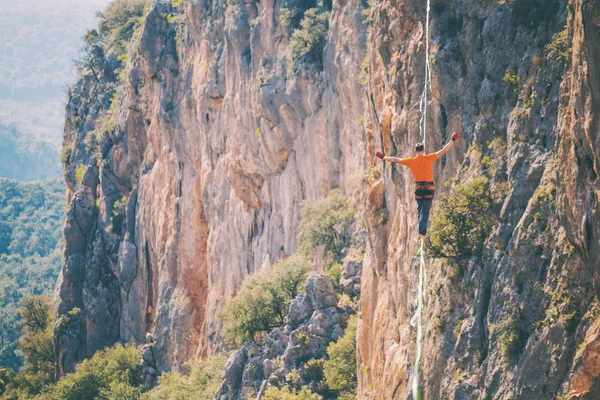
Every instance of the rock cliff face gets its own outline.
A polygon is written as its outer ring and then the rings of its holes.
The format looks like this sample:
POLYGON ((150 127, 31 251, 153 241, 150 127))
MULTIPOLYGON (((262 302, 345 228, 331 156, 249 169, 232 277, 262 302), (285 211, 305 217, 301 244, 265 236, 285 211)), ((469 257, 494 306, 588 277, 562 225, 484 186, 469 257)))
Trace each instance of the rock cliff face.
POLYGON ((97 83, 90 72, 70 91, 65 138, 69 210, 66 227, 66 263, 58 283, 59 313, 64 314, 78 307, 83 316, 57 330, 58 374, 72 370, 76 361, 117 340, 142 342, 147 331, 157 338, 155 349, 159 369, 168 370, 193 357, 217 351, 221 345, 217 311, 248 274, 296 250, 295 238, 302 200, 320 198, 336 187, 348 194, 360 192, 366 142, 360 122, 365 95, 360 79, 366 36, 362 4, 356 1, 333 5, 323 51, 317 60, 305 59, 295 69, 289 44, 291 30, 299 29, 303 13, 317 3, 291 2, 284 7, 276 2, 183 1, 178 6, 155 2, 135 36, 120 81, 108 55, 104 67, 106 78, 97 83))
MULTIPOLYGON (((492 160, 491 189, 497 192, 497 222, 479 257, 472 258, 458 273, 452 262, 435 261, 428 264, 422 370, 423 398, 498 399, 598 398, 598 375, 592 361, 597 355, 597 266, 600 258, 598 228, 598 113, 597 84, 599 21, 596 1, 506 1, 432 2, 432 91, 429 150, 440 147, 454 130, 462 131, 464 139, 437 167, 438 184, 455 175, 461 182, 485 173, 492 160)), ((406 174, 388 168, 381 183, 369 191, 366 220, 370 238, 362 284, 362 312, 358 332, 360 398, 407 398, 414 365, 414 334, 408 323, 414 310, 417 269, 411 254, 416 250, 410 184, 406 174), (385 227, 377 225, 378 215, 383 210, 391 215, 385 227)), ((424 49, 422 44, 425 1, 382 2, 373 5, 369 53, 375 110, 381 122, 381 137, 374 135, 373 143, 391 153, 402 152, 418 139, 418 114, 414 112, 423 79, 424 49)))
MULTIPOLYGON (((417 286, 414 201, 407 171, 381 164, 372 154, 381 147, 389 154, 410 155, 412 145, 420 139, 418 105, 426 56, 432 64, 432 90, 427 151, 438 150, 455 129, 464 137, 436 167, 437 187, 453 176, 463 183, 481 174, 489 175, 497 220, 479 255, 468 260, 459 271, 451 261, 429 261, 424 322, 423 390, 425 398, 492 398, 496 399, 597 398, 600 394, 598 358, 600 227, 598 212, 598 69, 600 65, 600 4, 573 0, 455 1, 432 0, 430 55, 424 53, 425 0, 332 2, 189 1, 153 4, 130 47, 128 61, 119 76, 109 56, 101 83, 86 73, 70 92, 65 133, 65 172, 69 184, 65 263, 57 289, 61 319, 55 334, 59 374, 70 371, 78 360, 115 341, 142 341, 148 331, 158 339, 153 349, 159 371, 177 368, 186 359, 219 351, 222 346, 217 311, 248 274, 294 251, 301 201, 319 199, 335 187, 362 200, 368 237, 362 276, 358 345, 359 399, 407 399, 414 358, 414 334, 409 324, 417 286), (308 9, 315 7, 320 15, 330 11, 323 49, 296 59, 298 48, 290 43, 308 9)), ((347 282, 348 290, 358 292, 353 282, 347 282)))

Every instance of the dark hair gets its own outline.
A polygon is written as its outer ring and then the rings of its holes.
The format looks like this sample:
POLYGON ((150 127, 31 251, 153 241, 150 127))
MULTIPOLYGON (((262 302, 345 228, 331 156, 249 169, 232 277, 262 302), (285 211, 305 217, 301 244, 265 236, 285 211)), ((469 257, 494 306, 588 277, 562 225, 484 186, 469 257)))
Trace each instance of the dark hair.
POLYGON ((424 144, 422 143, 417 143, 415 146, 415 151, 418 152, 424 151, 424 144))

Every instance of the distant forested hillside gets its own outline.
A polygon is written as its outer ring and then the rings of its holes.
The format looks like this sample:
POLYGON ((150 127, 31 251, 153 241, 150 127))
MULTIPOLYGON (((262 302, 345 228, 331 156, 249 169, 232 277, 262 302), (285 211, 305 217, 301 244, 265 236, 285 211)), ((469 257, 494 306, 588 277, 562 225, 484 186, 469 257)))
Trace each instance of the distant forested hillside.
MULTIPOLYGON (((25 135, 32 135, 34 140, 48 142, 58 150, 62 141, 62 131, 66 88, 76 80, 73 60, 77 59, 82 45, 82 37, 88 28, 95 26, 96 12, 102 9, 108 4, 110 0, 0 0, 0 81, 0 124, 8 125, 13 124, 25 135)), ((55 164, 60 164, 56 155, 55 164)))
POLYGON ((56 180, 37 183, 22 183, 0 178, 0 368, 5 367, 16 369, 21 365, 22 361, 16 350, 21 332, 18 322, 17 310, 23 297, 29 295, 39 295, 52 293, 61 264, 62 246, 62 226, 64 218, 64 182, 56 180))
POLYGON ((30 136, 25 136, 14 126, 8 127, 0 124, 0 177, 25 181, 40 180, 57 177, 61 175, 61 170, 60 165, 57 161, 59 158, 57 149, 48 143, 43 141, 37 141, 30 136))

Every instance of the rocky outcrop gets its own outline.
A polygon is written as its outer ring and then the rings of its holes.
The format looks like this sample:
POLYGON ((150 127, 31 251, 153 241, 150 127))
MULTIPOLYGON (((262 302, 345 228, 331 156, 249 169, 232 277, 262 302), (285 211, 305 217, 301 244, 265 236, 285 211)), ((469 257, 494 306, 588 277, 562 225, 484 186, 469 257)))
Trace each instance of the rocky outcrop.
POLYGON ((306 361, 313 359, 321 359, 325 356, 328 344, 337 340, 343 336, 349 315, 353 310, 336 306, 337 298, 330 279, 323 275, 311 275, 305 283, 305 293, 298 295, 291 303, 284 327, 270 332, 263 345, 249 344, 232 354, 228 363, 221 386, 217 392, 216 398, 222 400, 261 398, 270 387, 281 387, 287 384, 309 386, 316 392, 319 378, 311 376, 306 361), (293 371, 297 372, 294 376, 289 375, 293 371))
POLYGON ((349 256, 344 259, 341 271, 340 287, 342 292, 353 298, 360 297, 361 283, 361 278, 363 266, 363 262, 361 259, 349 256))
POLYGON ((154 350, 155 338, 150 334, 146 334, 146 344, 143 345, 141 349, 141 359, 139 363, 139 367, 141 371, 141 375, 144 382, 144 389, 149 390, 157 385, 157 378, 158 374, 156 362, 156 358, 154 354, 154 350))

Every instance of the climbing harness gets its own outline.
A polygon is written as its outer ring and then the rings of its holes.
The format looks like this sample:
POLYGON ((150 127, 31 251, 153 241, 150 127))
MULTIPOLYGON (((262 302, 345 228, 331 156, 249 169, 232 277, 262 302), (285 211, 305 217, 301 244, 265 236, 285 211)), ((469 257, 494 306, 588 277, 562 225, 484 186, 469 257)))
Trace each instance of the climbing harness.
MULTIPOLYGON (((419 261, 419 270, 418 287, 417 310, 411 321, 413 328, 416 324, 417 334, 416 350, 412 386, 412 400, 422 400, 422 394, 420 388, 420 369, 422 338, 422 318, 426 280, 424 242, 423 238, 420 240, 419 261)), ((426 48, 425 59, 425 69, 424 86, 420 101, 420 107, 421 117, 419 126, 421 135, 423 138, 423 145, 426 146, 427 126, 427 113, 428 91, 430 88, 431 75, 430 74, 429 51, 429 31, 430 9, 430 0, 427 0, 425 35, 426 48)), ((432 182, 416 182, 416 188, 421 192, 418 194, 426 198, 432 198, 435 188, 432 182)), ((417 189, 414 194, 417 195, 417 189)))
POLYGON ((432 199, 435 193, 435 189, 434 182, 426 182, 416 181, 414 184, 414 193, 416 199, 432 199))

